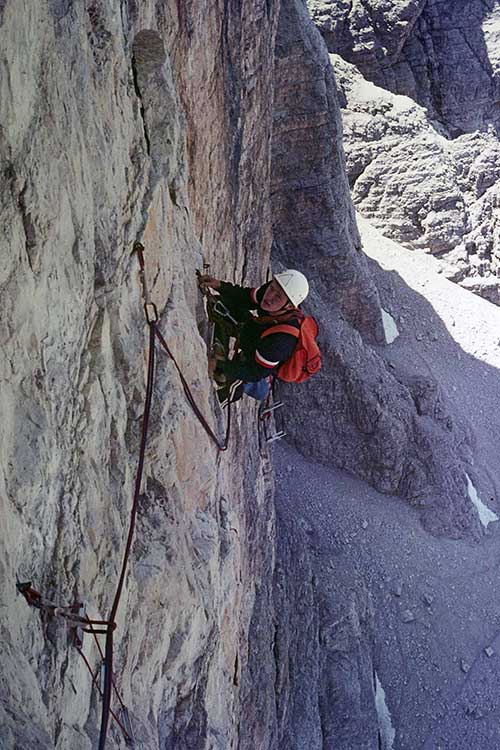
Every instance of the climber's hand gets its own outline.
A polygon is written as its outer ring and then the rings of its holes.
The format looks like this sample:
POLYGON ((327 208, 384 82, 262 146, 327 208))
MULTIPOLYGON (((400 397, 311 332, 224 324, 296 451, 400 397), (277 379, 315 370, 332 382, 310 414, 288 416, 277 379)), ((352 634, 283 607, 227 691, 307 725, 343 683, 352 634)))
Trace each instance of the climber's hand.
POLYGON ((208 371, 211 376, 212 376, 215 370, 217 365, 217 361, 216 357, 209 357, 208 362, 208 371))
POLYGON ((225 361, 227 357, 226 358, 226 353, 223 345, 220 341, 216 339, 213 345, 213 349, 212 353, 216 361, 225 361))
POLYGON ((211 288, 215 290, 219 290, 221 285, 221 281, 209 275, 198 275, 198 283, 200 287, 207 287, 211 288))

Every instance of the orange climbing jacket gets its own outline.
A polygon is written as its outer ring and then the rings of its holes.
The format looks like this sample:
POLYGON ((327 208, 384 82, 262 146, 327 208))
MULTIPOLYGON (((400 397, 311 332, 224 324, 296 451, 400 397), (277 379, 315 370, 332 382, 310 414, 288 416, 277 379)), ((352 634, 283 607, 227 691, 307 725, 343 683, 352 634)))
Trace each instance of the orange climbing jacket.
POLYGON ((318 327, 314 318, 310 316, 303 316, 300 322, 300 329, 286 323, 273 326, 267 329, 261 334, 261 338, 277 333, 286 333, 297 337, 297 343, 291 356, 278 367, 277 377, 283 381, 297 383, 305 381, 321 369, 321 354, 316 339, 318 332, 318 327))

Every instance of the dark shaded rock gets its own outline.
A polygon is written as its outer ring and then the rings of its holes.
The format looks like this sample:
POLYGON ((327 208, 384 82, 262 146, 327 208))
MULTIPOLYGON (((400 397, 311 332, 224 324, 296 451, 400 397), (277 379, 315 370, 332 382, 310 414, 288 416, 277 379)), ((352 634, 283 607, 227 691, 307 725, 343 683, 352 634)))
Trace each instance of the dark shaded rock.
POLYGON ((447 128, 452 137, 476 130, 485 130, 491 122, 497 129, 500 124, 498 102, 500 97, 499 58, 498 4, 493 0, 407 0, 376 2, 372 0, 360 0, 354 3, 325 0, 308 0, 312 15, 326 41, 330 52, 335 52, 358 67, 366 78, 391 91, 409 96, 424 107, 447 128))
POLYGON ((398 96, 372 84, 362 77, 356 68, 335 55, 332 59, 339 87, 343 93, 344 146, 353 198, 358 210, 387 236, 414 249, 421 249, 439 256, 446 276, 498 304, 500 247, 497 236, 495 207, 499 200, 500 154, 498 140, 493 132, 466 134, 451 140, 446 135, 446 131, 430 118, 427 112, 408 97, 398 96))
POLYGON ((272 203, 274 252, 283 263, 305 269, 317 293, 332 300, 350 322, 358 328, 369 341, 384 341, 378 296, 367 272, 366 262, 362 254, 346 177, 337 89, 326 49, 303 4, 294 0, 284 0, 281 8, 276 47, 274 118, 272 157, 272 203))
POLYGON ((336 87, 327 52, 302 3, 297 0, 286 0, 281 8, 276 47, 276 84, 272 195, 274 249, 283 264, 299 266, 310 277, 312 291, 304 307, 320 320, 320 343, 324 358, 321 372, 302 386, 281 388, 291 417, 287 426, 290 440, 306 455, 351 471, 383 492, 402 495, 424 510, 425 524, 435 532, 460 536, 478 533, 478 524, 468 499, 463 472, 456 470, 460 463, 456 450, 457 436, 450 435, 439 396, 432 383, 402 383, 368 344, 384 336, 378 295, 368 271, 366 261, 353 242, 358 235, 346 186, 336 87), (364 339, 351 326, 358 328, 364 339))

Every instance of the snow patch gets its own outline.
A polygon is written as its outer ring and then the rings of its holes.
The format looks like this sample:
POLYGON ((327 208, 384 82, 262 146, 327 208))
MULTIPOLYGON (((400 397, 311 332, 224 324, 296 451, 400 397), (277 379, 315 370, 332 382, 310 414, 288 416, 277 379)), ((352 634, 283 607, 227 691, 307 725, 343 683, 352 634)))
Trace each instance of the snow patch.
POLYGON ((500 19, 497 14, 493 11, 491 15, 486 17, 482 25, 482 29, 484 36, 484 41, 487 51, 489 61, 493 70, 498 66, 500 59, 499 49, 500 31, 500 19))
POLYGON ((399 332, 396 324, 394 320, 390 314, 381 307, 382 314, 382 318, 386 341, 387 344, 391 344, 399 335, 399 332))
POLYGON ((385 692, 381 684, 377 674, 375 671, 375 705, 378 717, 378 722, 380 742, 380 746, 381 750, 393 750, 393 745, 395 737, 395 731, 393 727, 390 713, 386 701, 385 692))
POLYGON ((486 528, 488 527, 489 523, 498 520, 498 516, 482 502, 478 495, 477 491, 469 478, 468 474, 466 474, 468 493, 471 500, 475 506, 478 512, 481 523, 486 528))
MULTIPOLYGON (((500 370, 500 349, 498 333, 500 329, 500 307, 448 280, 439 273, 440 261, 434 257, 421 252, 407 249, 386 237, 357 212, 357 221, 361 235, 365 254, 377 262, 383 270, 395 271, 408 286, 426 299, 439 317, 453 340, 467 353, 484 363, 500 370)), ((499 392, 496 386, 495 399, 499 392)), ((477 414, 476 406, 473 414, 477 414)))

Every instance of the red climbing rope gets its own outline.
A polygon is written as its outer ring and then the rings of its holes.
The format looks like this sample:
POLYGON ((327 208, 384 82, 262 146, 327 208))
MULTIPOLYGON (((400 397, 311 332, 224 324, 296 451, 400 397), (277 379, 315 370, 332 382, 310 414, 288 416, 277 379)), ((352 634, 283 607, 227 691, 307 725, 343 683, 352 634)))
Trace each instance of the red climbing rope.
POLYGON ((228 411, 228 415, 225 439, 223 443, 221 443, 208 424, 195 401, 188 384, 164 338, 156 326, 155 333, 161 345, 171 359, 180 377, 186 397, 198 419, 208 435, 216 445, 220 451, 227 451, 230 432, 231 417, 230 402, 227 407, 228 411))
POLYGON ((120 727, 128 744, 133 745, 133 733, 127 708, 123 702, 113 679, 113 633, 116 627, 115 619, 119 606, 130 556, 138 511, 145 458, 154 385, 155 367, 155 345, 157 340, 173 362, 181 380, 185 395, 195 414, 208 435, 220 451, 227 451, 231 422, 231 412, 229 403, 225 441, 221 443, 205 419, 194 398, 187 382, 167 343, 157 327, 159 318, 157 308, 150 298, 146 283, 143 250, 142 244, 135 242, 134 249, 138 254, 143 291, 145 316, 149 327, 149 346, 145 402, 143 415, 139 456, 127 537, 119 578, 109 616, 107 620, 92 620, 86 617, 84 605, 62 606, 46 599, 31 586, 31 582, 17 582, 17 588, 29 605, 45 611, 51 616, 61 617, 76 630, 74 642, 102 697, 102 711, 99 744, 99 750, 105 750, 106 738, 110 715, 120 727), (97 682, 97 677, 81 648, 83 632, 93 633, 101 658, 104 678, 102 688, 97 682), (111 709, 111 695, 113 688, 120 703, 122 722, 111 709), (106 634, 104 654, 97 638, 98 634, 106 634))
MULTIPOLYGON (((120 575, 108 621, 114 623, 120 601, 132 544, 139 501, 144 464, 154 380, 155 346, 155 320, 150 320, 149 325, 149 354, 145 404, 142 423, 142 430, 138 466, 136 476, 135 486, 127 538, 120 575)), ((109 719, 111 698, 113 663, 113 628, 107 627, 104 663, 104 675, 103 702, 99 746, 99 750, 104 750, 109 719)))
MULTIPOLYGON (((87 658, 81 649, 77 648, 78 652, 82 658, 88 670, 92 677, 92 681, 101 696, 102 696, 102 692, 98 683, 98 676, 93 670, 87 658)), ((110 708, 110 714, 114 720, 120 728, 127 739, 131 739, 130 738, 129 734, 123 724, 112 710, 110 708)))
POLYGON ((134 246, 139 260, 146 319, 149 326, 149 352, 145 404, 142 422, 142 430, 138 465, 127 539, 119 579, 109 617, 106 633, 105 653, 103 661, 104 669, 104 684, 102 694, 103 699, 99 745, 99 750, 105 750, 107 732, 111 710, 111 693, 113 685, 113 631, 115 627, 115 619, 119 605, 130 555, 139 503, 145 456, 154 383, 155 353, 155 338, 159 341, 162 347, 173 362, 181 380, 186 397, 194 412, 208 435, 221 452, 227 450, 230 432, 231 419, 230 404, 228 404, 228 415, 226 433, 224 443, 221 443, 206 421, 195 400, 184 376, 168 345, 156 325, 159 319, 157 308, 150 298, 145 277, 144 250, 142 244, 137 242, 134 246))
MULTIPOLYGON (((101 662, 104 663, 104 653, 102 649, 98 637, 97 639, 97 634, 102 631, 96 631, 90 624, 90 629, 86 631, 92 633, 98 650, 101 658, 101 662)), ((117 688, 114 680, 112 680, 113 689, 119 702, 122 709, 126 709, 126 707, 117 688)), ((92 622, 89 620, 87 621, 90 623, 92 622)))
POLYGON ((205 431, 221 452, 227 450, 229 441, 231 420, 230 403, 228 403, 228 414, 226 432, 224 442, 219 440, 207 422, 195 400, 187 381, 180 368, 172 352, 158 328, 157 325, 159 318, 158 312, 155 304, 151 301, 145 277, 144 249, 142 243, 136 242, 134 245, 134 251, 137 252, 140 268, 141 280, 143 288, 143 295, 145 302, 144 307, 147 321, 150 326, 154 327, 155 334, 162 347, 172 361, 180 377, 185 395, 194 412, 205 431))

